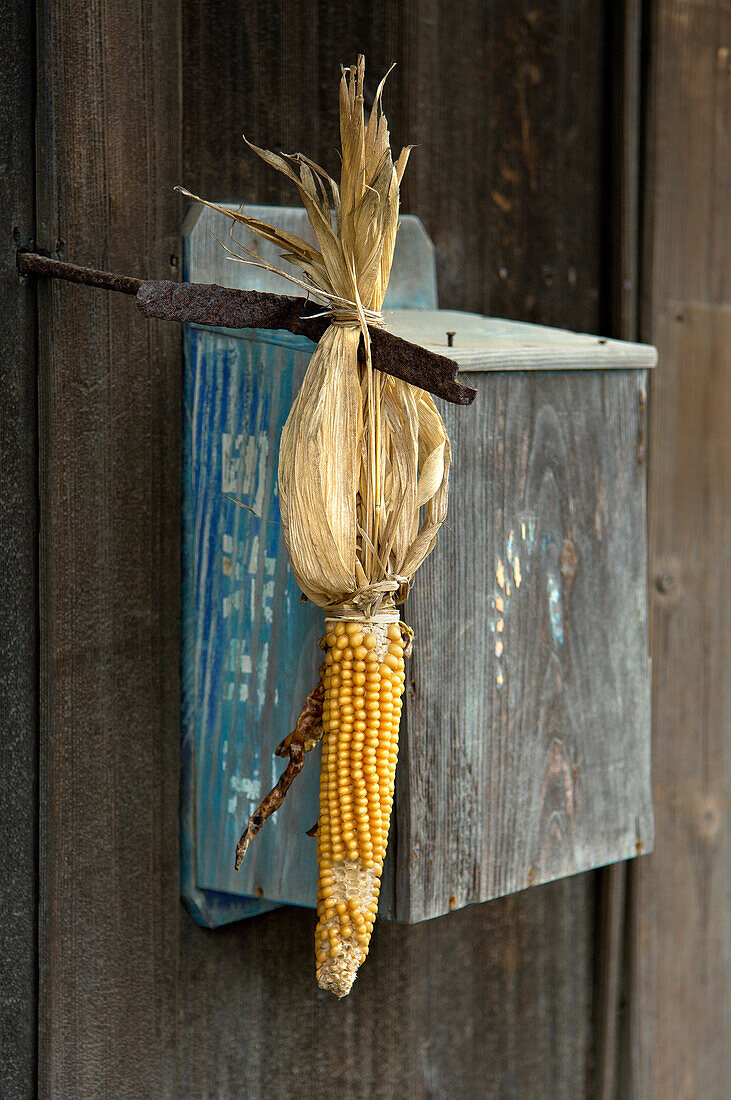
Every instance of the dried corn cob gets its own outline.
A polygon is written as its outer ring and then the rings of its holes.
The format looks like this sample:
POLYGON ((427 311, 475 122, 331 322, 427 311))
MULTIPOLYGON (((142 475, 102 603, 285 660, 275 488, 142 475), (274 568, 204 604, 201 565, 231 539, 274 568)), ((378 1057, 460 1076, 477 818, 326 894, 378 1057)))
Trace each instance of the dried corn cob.
POLYGON ((327 620, 328 647, 324 677, 323 744, 317 849, 319 870, 315 943, 318 984, 340 997, 349 993, 359 967, 367 955, 376 912, 392 807, 404 678, 404 643, 398 622, 377 620, 327 620))

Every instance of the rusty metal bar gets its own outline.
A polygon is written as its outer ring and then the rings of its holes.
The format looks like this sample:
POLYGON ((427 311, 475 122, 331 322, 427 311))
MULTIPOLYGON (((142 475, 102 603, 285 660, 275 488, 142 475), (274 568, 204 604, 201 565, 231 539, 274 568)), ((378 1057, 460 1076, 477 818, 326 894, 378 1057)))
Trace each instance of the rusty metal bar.
POLYGON ((136 295, 143 280, 128 276, 125 276, 64 262, 34 253, 18 251, 16 255, 16 265, 19 273, 26 276, 49 277, 124 293, 136 295))
MULTIPOLYGON (((306 298, 226 288, 213 284, 196 284, 167 281, 157 281, 142 284, 137 296, 139 307, 146 316, 231 328, 284 329, 317 342, 331 323, 327 316, 311 317, 307 313, 321 313, 322 307, 306 298)), ((456 381, 457 365, 454 361, 403 339, 378 326, 369 326, 372 361, 375 368, 458 405, 469 405, 477 394, 475 390, 461 385, 456 381)))
MULTIPOLYGON (((75 265, 28 252, 17 252, 16 263, 20 275, 56 278, 104 289, 136 295, 138 307, 146 317, 219 327, 281 329, 318 341, 330 324, 328 316, 310 316, 314 312, 321 312, 318 304, 304 298, 227 288, 212 284, 181 283, 164 280, 148 281, 75 265)), ((453 360, 406 341, 382 328, 369 326, 373 367, 458 405, 471 405, 477 391, 461 385, 456 381, 457 365, 453 360)))

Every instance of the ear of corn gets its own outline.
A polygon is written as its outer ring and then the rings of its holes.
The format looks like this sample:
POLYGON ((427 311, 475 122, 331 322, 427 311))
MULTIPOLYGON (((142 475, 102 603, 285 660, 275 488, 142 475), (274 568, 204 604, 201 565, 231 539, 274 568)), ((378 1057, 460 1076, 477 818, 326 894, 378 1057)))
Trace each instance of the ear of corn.
POLYGON ((367 955, 376 913, 392 807, 404 678, 404 642, 397 622, 327 620, 328 647, 324 677, 323 744, 317 848, 319 872, 315 945, 318 985, 342 998, 349 992, 359 967, 367 955))
MULTIPOLYGON (((282 433, 278 469, 279 507, 292 571, 305 596, 326 610, 328 650, 324 681, 323 748, 318 847, 320 873, 316 941, 317 973, 321 987, 345 996, 368 950, 376 910, 391 813, 403 684, 403 642, 395 607, 405 601, 416 572, 432 549, 447 508, 450 449, 445 427, 429 393, 373 369, 368 325, 383 323, 381 311, 391 269, 398 226, 400 185, 410 150, 405 148, 394 164, 379 84, 367 122, 364 111, 364 58, 343 71, 340 86, 341 175, 339 183, 306 156, 281 156, 252 146, 261 158, 296 184, 309 218, 317 245, 214 203, 207 204, 282 249, 282 258, 300 269, 301 277, 278 271, 302 287, 330 313, 332 322, 315 350, 282 433)), ((245 247, 236 259, 279 271, 245 247)))

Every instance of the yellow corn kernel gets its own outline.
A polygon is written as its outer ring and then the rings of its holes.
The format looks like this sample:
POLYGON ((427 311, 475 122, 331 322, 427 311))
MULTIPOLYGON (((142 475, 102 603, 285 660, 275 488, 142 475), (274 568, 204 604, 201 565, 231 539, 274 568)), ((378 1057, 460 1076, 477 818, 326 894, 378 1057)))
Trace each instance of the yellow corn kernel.
POLYGON ((319 985, 341 996, 349 992, 358 968, 367 954, 376 912, 393 799, 399 721, 404 680, 403 641, 399 625, 367 621, 327 621, 326 673, 324 677, 323 743, 317 847, 320 876, 318 887, 318 919, 315 949, 319 985))

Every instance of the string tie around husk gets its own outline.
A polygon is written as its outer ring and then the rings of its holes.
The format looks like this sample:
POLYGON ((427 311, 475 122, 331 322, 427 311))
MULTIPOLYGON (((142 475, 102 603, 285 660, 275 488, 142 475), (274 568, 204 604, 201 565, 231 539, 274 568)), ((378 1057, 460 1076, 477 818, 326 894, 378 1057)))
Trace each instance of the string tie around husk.
POLYGON ((353 593, 344 603, 325 606, 326 618, 349 618, 365 620, 375 620, 381 617, 385 621, 398 622, 400 617, 395 607, 395 596, 403 587, 408 588, 408 577, 394 576, 386 580, 364 586, 353 593))
POLYGON ((361 328, 364 319, 367 326, 385 327, 385 320, 383 315, 380 311, 363 309, 361 314, 355 302, 344 302, 337 306, 333 306, 326 312, 331 319, 331 323, 335 325, 352 325, 361 328))

